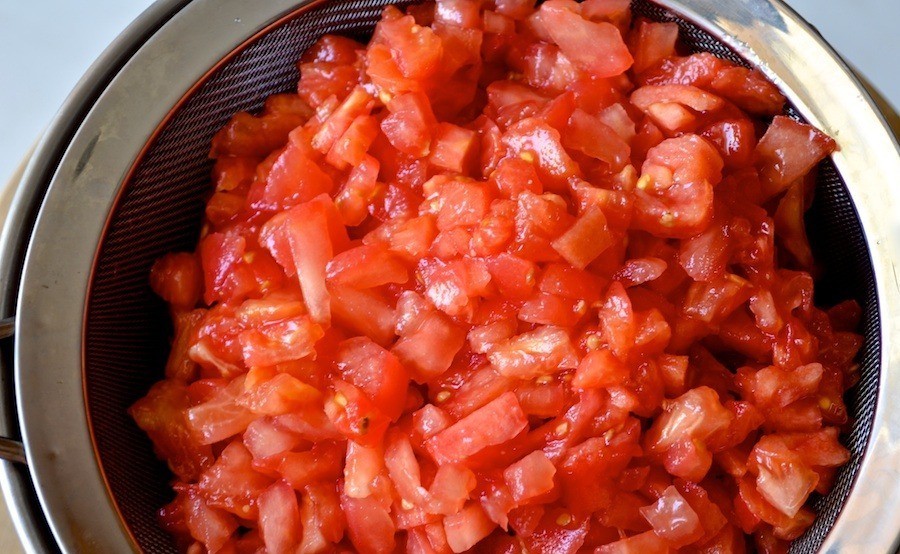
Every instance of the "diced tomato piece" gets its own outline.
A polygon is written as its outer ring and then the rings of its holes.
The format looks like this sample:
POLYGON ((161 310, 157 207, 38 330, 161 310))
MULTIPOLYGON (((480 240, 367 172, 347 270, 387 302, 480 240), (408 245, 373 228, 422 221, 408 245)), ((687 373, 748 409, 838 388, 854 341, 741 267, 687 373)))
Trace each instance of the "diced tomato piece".
POLYGON ((348 534, 353 546, 360 552, 364 554, 391 554, 395 547, 395 526, 388 509, 383 506, 376 497, 358 498, 352 498, 341 494, 340 505, 346 517, 348 534))
POLYGON ((518 256, 533 261, 555 261, 559 259, 559 254, 551 247, 551 242, 560 236, 570 227, 573 220, 572 216, 567 213, 560 197, 550 194, 538 195, 528 192, 524 192, 518 196, 515 218, 515 244, 512 250, 518 256))
POLYGON ((487 268, 491 275, 492 281, 504 297, 512 299, 521 299, 530 295, 535 285, 536 267, 532 262, 507 253, 502 253, 486 260, 487 268))
POLYGON ((520 320, 530 323, 567 327, 575 326, 587 312, 587 304, 582 300, 573 300, 559 296, 540 293, 531 298, 523 303, 517 316, 520 320))
POLYGON ((633 69, 637 74, 656 65, 664 59, 675 55, 675 47, 679 31, 677 24, 670 22, 660 23, 643 20, 638 22, 633 35, 633 50, 634 62, 633 69))
POLYGON ((621 359, 626 360, 629 350, 633 347, 637 331, 635 327, 634 314, 629 296, 620 282, 614 281, 607 290, 607 294, 599 311, 600 324, 605 339, 609 345, 611 352, 621 359))
POLYGON ((578 269, 583 269, 612 244, 614 239, 609 231, 606 218, 602 210, 597 207, 592 207, 579 216, 572 227, 551 243, 553 247, 565 260, 578 269))
POLYGON ((412 15, 393 18, 383 17, 376 27, 376 37, 385 41, 390 48, 391 54, 403 75, 408 78, 418 80, 426 77, 438 70, 443 50, 441 40, 430 27, 424 27, 416 24, 412 15))
POLYGON ((443 523, 449 545, 454 553, 466 552, 491 533, 496 526, 487 516, 482 508, 476 503, 470 503, 457 514, 446 516, 443 523))
POLYGON ((382 131, 393 146, 402 152, 418 158, 426 157, 429 153, 432 138, 431 130, 436 124, 435 116, 432 112, 428 98, 424 94, 411 92, 394 97, 388 104, 389 115, 381 121, 381 127, 382 131))
POLYGON ((303 539, 299 552, 319 552, 324 546, 325 540, 329 543, 338 543, 342 538, 347 525, 345 516, 341 509, 339 496, 335 486, 328 483, 319 483, 314 485, 308 485, 302 498, 301 515, 303 531, 303 539))
POLYGON ((385 447, 385 465, 396 490, 402 500, 415 505, 425 501, 428 493, 422 485, 419 464, 408 438, 401 433, 392 433, 387 436, 385 447))
POLYGON ((280 373, 249 386, 249 377, 245 383, 245 392, 237 399, 237 403, 246 407, 257 414, 268 415, 278 415, 301 410, 312 405, 318 404, 322 396, 321 392, 313 387, 286 373, 280 373))
POLYGON ((507 392, 426 441, 426 448, 433 458, 441 464, 462 461, 489 446, 501 444, 512 439, 527 426, 527 420, 514 394, 507 392))
POLYGON ((700 134, 712 143, 717 149, 722 157, 726 167, 731 168, 743 168, 752 164, 754 151, 757 144, 754 125, 749 119, 732 119, 717 122, 707 127, 700 134))
POLYGON ((556 508, 545 510, 539 515, 534 527, 522 541, 529 551, 538 552, 557 551, 563 554, 574 554, 579 551, 585 540, 588 532, 589 521, 585 518, 576 516, 563 509, 556 508))
POLYGON ((754 447, 751 456, 757 467, 758 475, 756 481, 757 489, 773 506, 788 517, 794 517, 803 505, 818 482, 818 475, 805 464, 798 454, 791 451, 785 441, 776 435, 769 435, 761 438, 754 447))
POLYGON ((451 515, 459 513, 463 508, 477 482, 475 474, 464 466, 453 464, 446 464, 438 467, 436 474, 428 491, 429 497, 429 506, 428 511, 440 514, 451 515))
POLYGON ((375 492, 374 482, 384 469, 384 460, 383 455, 377 448, 365 446, 351 440, 347 445, 346 457, 343 471, 344 479, 344 494, 351 498, 366 498, 375 492))
POLYGON ((300 316, 269 324, 261 328, 244 331, 240 336, 240 340, 244 356, 244 361, 247 367, 272 366, 282 362, 304 358, 314 353, 314 345, 323 335, 323 329, 307 316, 300 316))
POLYGON ((384 245, 362 245, 345 251, 334 257, 327 265, 327 277, 330 282, 337 285, 354 287, 360 289, 375 287, 389 283, 405 283, 408 278, 408 270, 399 257, 390 252, 384 245))
POLYGON ((701 89, 690 85, 683 85, 672 84, 668 85, 649 85, 639 88, 631 94, 631 103, 642 110, 647 111, 653 104, 664 104, 675 103, 680 104, 698 112, 705 112, 717 110, 724 106, 724 101, 720 98, 701 89))
POLYGON ((213 159, 228 156, 241 156, 261 158, 282 147, 287 143, 288 134, 297 127, 304 124, 312 114, 312 108, 297 96, 285 94, 273 96, 267 101, 262 114, 256 117, 245 112, 238 113, 213 137, 210 155, 213 159))
POLYGON ((260 530, 267 552, 282 554, 295 552, 300 542, 301 534, 299 509, 296 495, 294 491, 285 481, 281 480, 274 484, 261 494, 259 498, 259 520, 260 530))
POLYGON ((279 211, 309 201, 321 194, 330 193, 333 187, 333 181, 309 155, 308 147, 302 148, 291 142, 275 160, 266 178, 261 194, 251 202, 251 207, 257 210, 279 211))
POLYGON ((804 219, 805 210, 802 183, 798 183, 788 187, 787 191, 780 201, 774 217, 776 228, 776 234, 787 251, 794 257, 801 268, 809 269, 813 267, 813 254, 807 237, 804 219))
POLYGON ((146 396, 129 408, 129 413, 143 431, 148 434, 153 442, 156 455, 167 461, 170 468, 178 477, 189 482, 195 480, 203 470, 214 463, 212 448, 197 440, 193 434, 187 418, 186 411, 190 406, 190 400, 185 385, 164 379, 152 387, 146 396))
POLYGON ((632 65, 633 59, 623 40, 619 29, 607 22, 593 22, 572 11, 563 2, 552 1, 541 4, 539 11, 542 21, 553 41, 574 64, 597 77, 608 77, 622 73, 632 65))
POLYGON ((291 450, 301 444, 303 439, 300 435, 282 427, 270 419, 257 419, 249 424, 243 435, 243 442, 247 449, 255 460, 263 460, 291 450))
POLYGON ((516 462, 504 470, 504 478, 515 501, 520 503, 532 498, 538 497, 552 490, 554 486, 554 476, 557 470, 544 453, 540 451, 535 451, 516 462))
POLYGON ((721 179, 721 171, 724 164, 720 155, 706 140, 694 135, 686 135, 678 138, 668 139, 650 150, 642 168, 642 177, 636 192, 634 222, 640 228, 659 236, 686 238, 703 230, 709 223, 712 213, 713 188, 721 179))
POLYGON ((326 155, 326 161, 334 167, 344 170, 348 165, 355 168, 366 159, 368 150, 380 131, 378 121, 374 117, 366 115, 358 115, 350 124, 338 140, 336 140, 326 155))
POLYGON ((409 378, 407 371, 393 354, 365 337, 357 337, 341 343, 336 361, 337 366, 343 378, 348 382, 360 388, 385 415, 396 421, 403 409, 409 378))
POLYGON ((717 431, 726 428, 733 418, 732 414, 722 406, 717 394, 710 387, 699 387, 689 391, 668 404, 663 415, 656 419, 646 436, 646 441, 651 451, 660 452, 681 441, 690 440, 705 440, 717 431))
POLYGON ((413 373, 414 379, 423 381, 441 374, 448 369, 465 341, 465 332, 443 314, 429 308, 413 307, 417 302, 415 293, 405 293, 398 303, 398 333, 401 338, 394 344, 392 351, 413 373))
POLYGON ((764 194, 767 198, 776 195, 784 190, 792 183, 805 175, 819 162, 835 150, 837 146, 833 140, 813 127, 793 120, 784 116, 776 116, 756 147, 756 164, 764 181, 764 194))
POLYGON ((630 160, 630 147, 613 128, 609 127, 600 117, 591 115, 577 108, 568 121, 568 125, 562 139, 565 146, 602 161, 609 165, 610 169, 614 171, 622 169, 630 160))
POLYGON ((238 528, 238 523, 234 516, 223 510, 209 506, 196 487, 188 487, 186 493, 182 498, 182 509, 185 515, 185 522, 191 536, 205 545, 210 552, 218 552, 238 528))
POLYGON ((656 534, 664 539, 672 546, 678 548, 694 542, 703 536, 704 531, 697 513, 674 486, 669 486, 655 504, 641 508, 640 512, 653 527, 656 534))
POLYGON ((440 191, 441 205, 436 221, 439 231, 459 226, 471 226, 479 223, 488 212, 490 199, 485 186, 479 184, 452 181, 442 186, 440 191))
POLYGON ((528 118, 520 121, 514 125, 503 135, 502 140, 507 149, 507 156, 516 156, 528 162, 534 162, 538 174, 544 186, 552 190, 559 190, 564 186, 567 178, 580 176, 581 171, 563 147, 559 131, 542 121, 535 118, 528 118))
POLYGON ((589 352, 581 361, 572 381, 572 385, 579 388, 589 388, 619 386, 624 385, 630 376, 629 368, 606 348, 601 348, 589 352))
POLYGON ((175 332, 165 370, 166 378, 173 381, 188 382, 196 379, 197 371, 197 364, 189 356, 190 348, 198 329, 206 314, 206 310, 198 309, 173 315, 175 332))
POLYGON ((502 375, 528 379, 575 367, 577 356, 568 333, 563 329, 551 326, 543 326, 531 331, 511 338, 495 345, 490 349, 488 357, 493 367, 502 375))
POLYGON ((195 307, 201 296, 203 285, 203 272, 197 259, 194 255, 187 253, 175 253, 166 255, 155 262, 150 273, 150 284, 156 294, 175 307, 180 309, 189 310, 195 307))
POLYGON ((357 117, 367 115, 373 104, 373 100, 370 94, 361 86, 356 86, 344 100, 321 124, 311 140, 311 147, 324 154, 328 153, 349 128, 357 117))
POLYGON ((471 130, 443 122, 438 124, 433 141, 429 162, 437 168, 457 173, 467 173, 474 163, 477 155, 478 138, 476 132, 471 130))
POLYGON ((369 214, 369 208, 381 189, 377 181, 380 165, 379 161, 366 153, 352 168, 346 180, 335 197, 334 201, 344 224, 350 226, 355 226, 361 224, 369 214))
POLYGON ((238 395, 243 392, 243 378, 239 377, 227 385, 216 390, 208 400, 187 410, 186 417, 189 425, 199 438, 202 444, 212 444, 228 438, 244 431, 251 421, 255 420, 255 415, 237 402, 238 395))
POLYGON ((750 69, 742 67, 729 67, 718 72, 711 84, 712 89, 722 95, 742 109, 755 114, 777 115, 782 112, 786 100, 783 94, 757 69, 750 69))
POLYGON ((561 263, 550 263, 545 265, 538 282, 538 289, 547 294, 552 294, 572 299, 581 300, 592 303, 600 299, 602 291, 607 283, 600 277, 594 273, 577 269, 567 264, 561 263))
POLYGON ((620 282, 627 287, 631 287, 643 284, 661 277, 667 268, 665 260, 653 257, 629 259, 614 276, 615 280, 620 282))
POLYGON ((325 412, 340 432, 346 437, 367 446, 371 446, 379 443, 389 425, 390 421, 358 387, 343 381, 336 381, 334 385, 335 393, 325 404, 325 412))
POLYGON ((376 291, 362 291, 347 287, 330 287, 332 315, 336 321, 357 333, 365 335, 371 338, 377 343, 384 346, 389 344, 395 337, 396 316, 394 310, 384 297, 376 291))

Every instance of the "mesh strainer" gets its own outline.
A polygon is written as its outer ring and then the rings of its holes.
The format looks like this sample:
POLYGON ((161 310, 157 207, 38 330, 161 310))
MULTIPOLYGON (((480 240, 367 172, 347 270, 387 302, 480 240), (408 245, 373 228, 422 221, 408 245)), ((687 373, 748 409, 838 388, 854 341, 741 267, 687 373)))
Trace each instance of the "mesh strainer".
MULTIPOLYGON (((147 277, 151 262, 168 251, 191 249, 197 240, 210 167, 206 155, 212 134, 236 111, 257 109, 268 95, 295 87, 295 60, 323 32, 366 38, 384 5, 390 0, 275 0, 251 5, 243 0, 161 0, 129 28, 82 81, 39 148, 22 183, 3 237, 0 308, 7 314, 18 313, 15 343, 3 345, 1 433, 24 440, 29 466, 4 464, 0 478, 21 535, 30 550, 77 552, 175 552, 171 541, 157 526, 155 511, 168 499, 167 472, 124 411, 161 376, 169 330, 164 307, 150 292, 147 277)), ((862 380, 849 394, 854 425, 845 440, 853 455, 829 496, 816 500, 817 522, 793 547, 794 552, 893 552, 900 529, 900 413, 890 411, 890 399, 900 391, 900 317, 900 284, 890 254, 899 251, 900 163, 897 146, 859 84, 816 34, 778 0, 634 0, 635 11, 652 19, 677 21, 689 46, 763 69, 793 102, 788 114, 818 126, 836 138, 842 150, 821 167, 816 200, 807 220, 812 242, 825 271, 817 290, 822 303, 853 296, 864 306, 865 346, 860 360, 862 380)))

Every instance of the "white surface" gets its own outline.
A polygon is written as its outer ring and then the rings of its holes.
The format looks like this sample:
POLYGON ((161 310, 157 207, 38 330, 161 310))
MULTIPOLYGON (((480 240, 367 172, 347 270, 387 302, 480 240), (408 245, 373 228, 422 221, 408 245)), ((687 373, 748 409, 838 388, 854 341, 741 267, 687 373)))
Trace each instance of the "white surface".
MULTIPOLYGON (((149 4, 152 0, 0 0, 0 138, 0 182, 4 182, 37 136, 50 120, 83 73, 114 37, 149 4)), ((896 30, 900 16, 900 0, 789 0, 795 9, 811 21, 834 46, 880 89, 895 106, 900 105, 900 33, 896 30)))

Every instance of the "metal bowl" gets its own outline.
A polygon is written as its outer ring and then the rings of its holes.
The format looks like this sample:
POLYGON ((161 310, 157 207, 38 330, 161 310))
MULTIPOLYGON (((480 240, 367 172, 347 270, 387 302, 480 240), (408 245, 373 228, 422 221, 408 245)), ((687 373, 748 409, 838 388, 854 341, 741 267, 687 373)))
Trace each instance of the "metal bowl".
MULTIPOLYGON (((294 61, 321 33, 332 32, 363 36, 372 29, 385 0, 274 0, 253 4, 240 0, 159 0, 121 35, 84 77, 42 139, 22 179, 0 242, 0 314, 16 317, 16 339, 0 346, 0 434, 23 441, 28 464, 2 463, 0 482, 22 539, 30 552, 173 552, 173 546, 156 524, 155 511, 166 499, 167 474, 124 410, 160 376, 167 332, 162 307, 146 286, 150 262, 165 251, 190 248, 196 240, 209 168, 206 152, 212 134, 233 112, 259 107, 266 95, 291 88, 297 79, 294 61)), ((832 492, 817 501, 818 523, 792 547, 797 552, 895 552, 900 532, 900 412, 890 410, 890 401, 900 393, 900 317, 900 282, 891 255, 900 251, 900 190, 894 184, 900 172, 899 148, 873 102, 845 64, 799 16, 778 0, 635 0, 635 10, 655 18, 679 21, 691 45, 761 68, 787 94, 794 114, 834 136, 841 148, 823 167, 810 224, 813 243, 827 270, 818 294, 853 294, 864 304, 866 344, 861 361, 863 379, 848 397, 855 420, 846 441, 854 455, 832 492)))

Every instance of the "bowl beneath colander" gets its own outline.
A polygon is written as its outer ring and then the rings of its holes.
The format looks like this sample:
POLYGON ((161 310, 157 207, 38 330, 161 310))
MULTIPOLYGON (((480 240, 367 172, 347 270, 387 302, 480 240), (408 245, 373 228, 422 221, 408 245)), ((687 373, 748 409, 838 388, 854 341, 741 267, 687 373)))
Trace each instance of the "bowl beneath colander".
MULTIPOLYGON (((165 352, 164 307, 150 294, 146 276, 153 259, 165 252, 194 245, 208 179, 207 148, 212 134, 235 111, 257 108, 268 94, 292 88, 296 80, 295 60, 314 39, 327 31, 360 36, 373 27, 384 0, 298 2, 286 0, 250 4, 241 0, 162 0, 130 27, 86 76, 42 141, 25 175, 0 246, 3 315, 18 313, 15 347, 2 349, 8 387, 13 364, 18 414, 0 409, 0 432, 23 436, 30 466, 3 466, 0 479, 29 549, 98 552, 171 552, 174 548, 156 523, 155 510, 166 500, 166 472, 124 410, 158 378, 165 352)), ((900 415, 887 409, 889 399, 900 391, 900 350, 900 321, 889 316, 900 311, 900 284, 890 254, 900 251, 900 235, 892 217, 900 206, 900 192, 888 186, 900 173, 898 149, 874 106, 839 58, 789 9, 777 0, 664 0, 669 16, 645 2, 635 2, 637 11, 659 18, 677 15, 696 24, 686 33, 694 45, 727 56, 740 55, 780 85, 801 117, 835 137, 842 148, 824 168, 812 229, 827 263, 825 291, 851 288, 867 310, 867 343, 862 364, 864 378, 850 398, 858 420, 847 440, 855 454, 831 495, 819 502, 820 522, 794 546, 795 551, 894 551, 900 527, 900 447, 891 437, 900 430, 900 415)))

